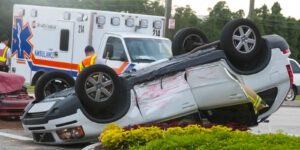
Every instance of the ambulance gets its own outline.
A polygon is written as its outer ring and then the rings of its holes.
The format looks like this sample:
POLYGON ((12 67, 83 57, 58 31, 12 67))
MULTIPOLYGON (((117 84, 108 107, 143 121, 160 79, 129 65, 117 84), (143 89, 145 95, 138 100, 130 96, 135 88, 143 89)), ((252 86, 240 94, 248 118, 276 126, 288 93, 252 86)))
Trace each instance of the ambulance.
POLYGON ((55 70, 61 70, 67 72, 75 78, 77 75, 78 64, 85 58, 84 48, 89 45, 93 46, 96 51, 97 58, 102 60, 105 64, 111 67, 119 74, 144 67, 146 65, 155 61, 172 57, 171 45, 171 41, 164 37, 164 25, 165 19, 160 16, 155 16, 117 12, 80 9, 60 8, 25 5, 14 5, 13 15, 12 44, 12 52, 11 71, 17 74, 23 75, 26 79, 26 83, 30 83, 34 85, 41 75, 48 71, 55 70))

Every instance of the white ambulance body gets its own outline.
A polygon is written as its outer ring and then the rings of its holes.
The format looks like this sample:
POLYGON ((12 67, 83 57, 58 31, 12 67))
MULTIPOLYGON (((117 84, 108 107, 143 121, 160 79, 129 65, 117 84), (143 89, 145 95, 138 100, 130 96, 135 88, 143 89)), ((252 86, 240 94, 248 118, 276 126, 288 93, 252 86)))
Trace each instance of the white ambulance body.
POLYGON ((26 79, 26 83, 30 83, 34 84, 37 80, 44 72, 52 70, 63 70, 68 72, 75 77, 77 73, 78 64, 85 58, 84 50, 87 45, 91 45, 95 48, 98 59, 102 59, 107 65, 115 69, 119 74, 132 69, 136 69, 148 63, 158 60, 171 57, 171 41, 163 37, 164 31, 164 18, 159 16, 151 16, 147 15, 102 11, 78 9, 60 8, 23 5, 15 5, 13 15, 12 51, 13 55, 11 66, 13 72, 23 75, 26 79), (109 48, 113 52, 112 56, 108 59, 106 50, 109 48))

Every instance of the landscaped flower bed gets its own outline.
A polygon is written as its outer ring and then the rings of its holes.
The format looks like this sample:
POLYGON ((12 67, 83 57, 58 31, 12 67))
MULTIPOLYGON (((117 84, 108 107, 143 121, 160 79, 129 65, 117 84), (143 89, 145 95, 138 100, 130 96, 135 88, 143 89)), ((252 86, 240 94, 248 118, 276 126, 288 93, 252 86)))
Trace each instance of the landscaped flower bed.
POLYGON ((232 149, 261 150, 274 149, 278 150, 285 149, 300 149, 300 138, 289 136, 282 134, 271 134, 255 135, 248 132, 238 130, 234 130, 231 128, 217 125, 206 128, 196 124, 194 125, 186 125, 171 127, 162 128, 157 126, 152 126, 142 127, 132 126, 124 129, 114 124, 110 124, 103 132, 100 136, 99 139, 104 149, 132 149, 136 150, 141 149, 151 150, 178 149, 198 149, 213 150, 226 149, 230 150, 232 149))

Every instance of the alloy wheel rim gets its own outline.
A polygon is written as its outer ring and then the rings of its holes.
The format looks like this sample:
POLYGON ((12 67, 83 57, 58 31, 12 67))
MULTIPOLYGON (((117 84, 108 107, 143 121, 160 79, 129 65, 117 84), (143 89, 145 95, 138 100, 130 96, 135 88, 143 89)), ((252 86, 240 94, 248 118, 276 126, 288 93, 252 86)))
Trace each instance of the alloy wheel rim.
POLYGON ((249 53, 253 51, 256 45, 256 36, 253 30, 253 29, 248 26, 243 25, 238 27, 234 30, 232 39, 233 43, 234 46, 237 51, 241 53, 245 54, 249 53))
POLYGON ((112 79, 108 74, 101 72, 97 72, 95 73, 94 73, 89 76, 88 77, 85 82, 85 91, 88 97, 92 100, 96 102, 104 102, 108 100, 113 94, 114 90, 114 83, 112 79))

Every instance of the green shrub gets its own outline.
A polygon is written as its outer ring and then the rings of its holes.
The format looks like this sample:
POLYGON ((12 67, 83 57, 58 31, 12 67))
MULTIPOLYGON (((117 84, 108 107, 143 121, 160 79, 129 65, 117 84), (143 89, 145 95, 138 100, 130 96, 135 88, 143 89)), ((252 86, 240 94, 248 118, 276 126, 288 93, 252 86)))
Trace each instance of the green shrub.
POLYGON ((199 125, 189 125, 185 127, 171 127, 164 130, 158 127, 142 127, 134 129, 126 130, 114 124, 107 126, 100 136, 99 139, 103 147, 110 149, 153 150, 227 150, 300 150, 300 137, 296 137, 285 135, 280 133, 276 134, 267 134, 257 135, 244 131, 232 130, 231 128, 220 126, 214 126, 210 128, 205 128, 199 125))
POLYGON ((210 128, 205 128, 199 125, 189 125, 185 127, 171 127, 165 130, 162 129, 158 127, 153 126, 151 127, 142 127, 135 129, 125 130, 115 124, 109 124, 103 131, 99 138, 100 141, 104 147, 112 149, 127 149, 129 146, 144 145, 149 142, 158 139, 166 137, 166 136, 175 135, 197 134, 201 134, 205 133, 209 134, 220 133, 219 135, 223 137, 224 136, 220 134, 222 133, 227 134, 233 129, 221 126, 214 126, 210 128))
POLYGON ((256 135, 246 132, 235 131, 231 132, 217 132, 212 133, 208 133, 179 135, 168 135, 163 138, 154 140, 150 142, 143 146, 133 146, 129 149, 136 150, 195 150, 193 149, 200 150, 300 150, 300 137, 295 137, 289 136, 282 134, 270 134, 256 135))

